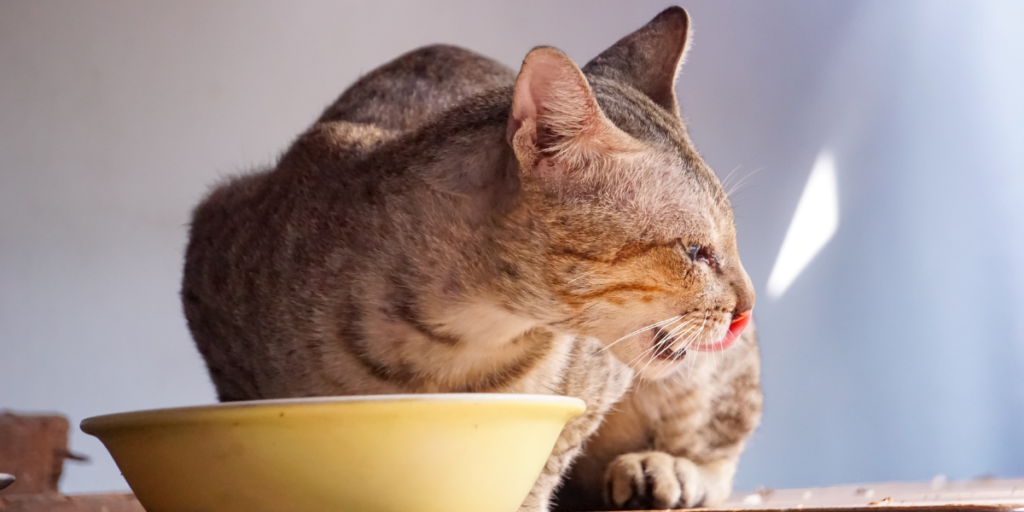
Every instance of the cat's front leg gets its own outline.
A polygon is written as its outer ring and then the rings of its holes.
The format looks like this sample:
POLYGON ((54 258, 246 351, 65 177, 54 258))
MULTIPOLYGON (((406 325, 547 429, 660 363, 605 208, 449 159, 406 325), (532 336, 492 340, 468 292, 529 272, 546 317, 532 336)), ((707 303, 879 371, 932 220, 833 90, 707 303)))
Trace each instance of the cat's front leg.
POLYGON ((706 359, 698 361, 685 378, 671 379, 647 386, 637 386, 619 411, 611 414, 594 444, 594 451, 598 456, 590 481, 601 479, 605 505, 611 509, 656 509, 719 505, 730 494, 738 461, 747 440, 760 421, 763 399, 760 387, 760 374, 756 332, 751 325, 732 349, 718 360, 706 359))
POLYGON ((569 422, 560 436, 539 477, 530 493, 520 508, 518 512, 547 512, 550 508, 552 495, 561 481, 563 475, 576 457, 580 454, 583 442, 597 427, 600 422, 600 417, 595 420, 594 416, 604 416, 595 414, 589 414, 589 405, 587 413, 569 422))
POLYGON ((727 498, 731 490, 737 462, 735 458, 702 464, 698 464, 684 457, 678 457, 662 451, 649 451, 620 455, 608 465, 605 475, 605 499, 611 508, 619 510, 636 510, 686 508, 717 505, 727 498))
POLYGON ((580 398, 586 402, 587 408, 582 415, 569 421, 563 430, 541 474, 518 512, 547 512, 551 507, 552 495, 572 463, 582 451, 583 443, 596 432, 608 411, 623 395, 629 387, 634 372, 614 358, 597 339, 590 338, 575 338, 573 349, 569 354, 560 379, 558 394, 580 398))

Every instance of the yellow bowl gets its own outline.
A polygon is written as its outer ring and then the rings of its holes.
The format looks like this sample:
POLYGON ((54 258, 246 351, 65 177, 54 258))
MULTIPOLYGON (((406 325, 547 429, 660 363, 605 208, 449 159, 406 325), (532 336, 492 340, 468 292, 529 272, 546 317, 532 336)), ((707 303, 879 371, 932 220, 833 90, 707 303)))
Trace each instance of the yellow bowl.
POLYGON ((423 394, 269 400, 122 413, 84 419, 80 428, 102 440, 147 512, 514 512, 527 496, 566 422, 584 411, 586 405, 579 399, 557 396, 501 394, 423 394))

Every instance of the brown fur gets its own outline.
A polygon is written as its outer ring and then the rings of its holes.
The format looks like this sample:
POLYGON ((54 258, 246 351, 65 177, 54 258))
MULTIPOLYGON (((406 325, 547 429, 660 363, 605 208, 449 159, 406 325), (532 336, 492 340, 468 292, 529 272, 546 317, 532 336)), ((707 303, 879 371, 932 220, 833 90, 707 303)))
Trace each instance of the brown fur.
POLYGON ((569 509, 608 488, 612 506, 715 504, 727 495, 738 454, 760 415, 756 343, 752 331, 717 359, 691 350, 721 340, 734 316, 753 307, 753 291, 737 256, 731 208, 717 179, 692 148, 677 110, 673 83, 689 34, 686 13, 673 7, 581 69, 559 51, 541 47, 529 53, 513 86, 511 70, 486 58, 454 47, 434 46, 408 53, 359 80, 284 154, 274 169, 237 178, 219 186, 195 209, 181 295, 189 325, 222 400, 385 393, 488 392, 562 394, 585 399, 588 412, 568 424, 522 510, 547 511, 555 488, 588 438, 594 436, 565 493, 563 503, 569 509), (693 259, 692 244, 704 246, 705 259, 693 259), (652 487, 632 485, 645 470, 652 487), (672 317, 661 329, 641 328, 672 317))

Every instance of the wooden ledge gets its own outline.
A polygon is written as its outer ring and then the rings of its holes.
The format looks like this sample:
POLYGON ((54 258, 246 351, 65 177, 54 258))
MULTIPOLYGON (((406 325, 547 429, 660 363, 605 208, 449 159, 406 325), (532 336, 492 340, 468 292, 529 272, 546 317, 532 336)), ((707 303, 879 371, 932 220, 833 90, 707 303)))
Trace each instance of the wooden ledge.
MULTIPOLYGON (((927 483, 882 483, 805 489, 761 490, 754 492, 737 492, 723 505, 714 509, 698 510, 816 512, 836 511, 847 512, 939 512, 962 511, 983 512, 1024 511, 1024 479, 1005 480, 987 479, 947 483, 942 479, 927 483)), ((146 512, 132 494, 104 494, 66 495, 49 493, 45 494, 0 495, 0 512, 146 512)))
POLYGON ((755 492, 736 492, 724 503, 714 510, 809 511, 841 510, 845 512, 864 511, 877 512, 881 509, 892 511, 948 511, 952 510, 993 511, 1024 510, 1024 479, 981 479, 965 481, 948 482, 942 477, 937 477, 932 482, 916 483, 895 482, 802 489, 786 489, 780 490, 762 489, 755 492))
POLYGON ((100 494, 66 495, 54 493, 28 494, 4 495, 0 496, 0 511, 5 512, 146 512, 133 494, 100 494))

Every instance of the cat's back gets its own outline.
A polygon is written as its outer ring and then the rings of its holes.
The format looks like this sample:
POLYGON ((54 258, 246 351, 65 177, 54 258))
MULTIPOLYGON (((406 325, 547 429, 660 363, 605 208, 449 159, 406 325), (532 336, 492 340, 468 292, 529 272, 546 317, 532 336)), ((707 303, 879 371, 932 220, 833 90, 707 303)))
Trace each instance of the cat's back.
POLYGON ((431 45, 411 51, 375 69, 361 78, 344 92, 334 103, 325 110, 317 122, 326 123, 339 121, 374 125, 383 130, 405 132, 421 126, 433 117, 457 105, 466 99, 493 89, 509 86, 514 82, 516 74, 512 69, 490 58, 459 47, 447 45, 431 45))
POLYGON ((355 253, 374 253, 381 216, 374 211, 402 199, 395 196, 412 178, 406 175, 410 155, 423 154, 414 147, 420 127, 468 99, 495 88, 510 85, 515 78, 512 70, 495 61, 458 47, 438 45, 414 50, 374 70, 349 87, 287 150, 274 167, 229 179, 216 186, 193 211, 181 292, 185 313, 197 345, 206 360, 222 400, 288 395, 288 389, 258 389, 259 384, 284 381, 264 372, 278 371, 271 366, 255 362, 286 360, 286 354, 279 354, 306 328, 307 317, 296 313, 314 307, 320 298, 309 296, 322 279, 356 279, 366 261, 355 253))
POLYGON ((231 178, 215 186, 193 212, 191 227, 191 241, 186 260, 186 284, 190 268, 214 263, 231 264, 225 257, 244 249, 233 247, 242 244, 254 244, 269 238, 268 232, 286 228, 273 222, 283 209, 318 203, 308 196, 334 193, 337 197, 321 198, 320 204, 333 198, 335 213, 342 215, 360 207, 359 203, 343 196, 352 189, 380 187, 387 173, 389 179, 402 174, 405 161, 395 155, 415 152, 406 147, 414 143, 416 130, 432 119, 473 97, 512 84, 516 74, 507 66, 471 51, 448 45, 431 45, 407 53, 373 70, 348 88, 321 116, 315 123, 297 138, 273 168, 231 178))
MULTIPOLYGON (((274 168, 251 173, 226 180, 216 186, 193 212, 193 231, 224 223, 229 217, 248 216, 275 200, 271 181, 300 190, 303 181, 322 179, 321 173, 329 173, 339 187, 348 181, 374 180, 374 176, 367 176, 381 159, 374 152, 387 144, 386 153, 393 154, 403 146, 400 136, 409 135, 406 139, 411 141, 413 133, 432 119, 476 96, 511 85, 516 77, 512 69, 494 60, 463 48, 447 45, 431 45, 411 51, 373 70, 344 91, 322 114, 316 122, 296 139, 274 168)), ((402 169, 389 169, 391 175, 402 169)), ((386 163, 401 166, 401 161, 386 163)))

